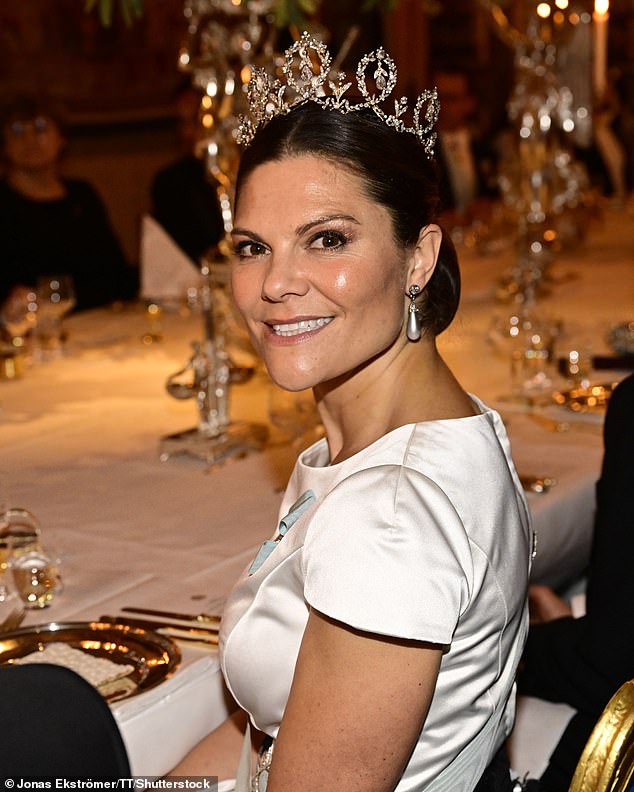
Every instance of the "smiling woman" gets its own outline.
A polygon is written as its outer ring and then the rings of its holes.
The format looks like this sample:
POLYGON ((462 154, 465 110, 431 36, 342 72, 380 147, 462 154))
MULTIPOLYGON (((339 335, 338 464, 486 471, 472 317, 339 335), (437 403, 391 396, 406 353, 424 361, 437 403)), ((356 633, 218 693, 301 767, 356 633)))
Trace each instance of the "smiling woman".
MULTIPOLYGON (((298 102, 282 100, 279 85, 270 104, 258 76, 251 94, 255 120, 244 132, 250 144, 242 159, 237 186, 232 289, 252 339, 275 382, 290 391, 312 388, 327 435, 299 457, 283 500, 275 540, 266 542, 227 602, 220 637, 221 661, 227 685, 251 722, 246 733, 262 746, 255 771, 244 761, 236 789, 368 792, 475 789, 504 741, 512 720, 514 677, 526 633, 526 587, 530 564, 530 532, 526 506, 499 415, 462 389, 438 353, 435 336, 449 325, 458 305, 459 278, 454 248, 435 221, 437 194, 430 127, 410 127, 378 110, 371 96, 353 109, 337 95, 329 104, 321 94, 318 74, 298 102)), ((202 742, 176 772, 219 772, 235 720, 202 742)), ((381 49, 363 60, 374 65, 377 86, 390 84, 392 63, 381 49)), ((508 768, 497 754, 497 790, 511 788, 508 768)), ((304 51, 322 46, 303 37, 294 50, 304 51)))

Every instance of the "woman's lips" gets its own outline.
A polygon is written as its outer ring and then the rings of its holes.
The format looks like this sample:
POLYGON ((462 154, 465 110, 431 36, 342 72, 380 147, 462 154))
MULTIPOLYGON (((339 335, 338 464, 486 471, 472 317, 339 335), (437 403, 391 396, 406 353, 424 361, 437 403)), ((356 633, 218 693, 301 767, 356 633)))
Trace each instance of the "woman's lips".
POLYGON ((267 321, 266 325, 270 328, 272 335, 278 338, 292 338, 319 330, 331 322, 334 317, 330 316, 307 319, 299 319, 287 322, 275 321, 267 321))

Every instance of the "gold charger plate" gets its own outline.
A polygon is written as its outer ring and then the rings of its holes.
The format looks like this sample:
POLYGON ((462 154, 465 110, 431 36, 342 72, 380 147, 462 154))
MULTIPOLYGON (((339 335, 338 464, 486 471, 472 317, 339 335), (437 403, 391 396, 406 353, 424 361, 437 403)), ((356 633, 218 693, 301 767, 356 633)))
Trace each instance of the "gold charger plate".
POLYGON ((116 664, 133 666, 133 670, 122 678, 98 688, 106 700, 110 702, 121 700, 145 691, 155 686, 171 675, 180 663, 181 656, 178 648, 171 639, 151 631, 110 622, 55 622, 23 628, 0 634, 0 664, 6 664, 37 651, 41 651, 50 643, 63 643, 94 656, 104 658, 116 664))
POLYGON ((604 411, 612 393, 618 383, 607 383, 574 388, 567 390, 557 391, 553 394, 553 398, 556 403, 566 407, 575 412, 582 413, 600 413, 604 411))

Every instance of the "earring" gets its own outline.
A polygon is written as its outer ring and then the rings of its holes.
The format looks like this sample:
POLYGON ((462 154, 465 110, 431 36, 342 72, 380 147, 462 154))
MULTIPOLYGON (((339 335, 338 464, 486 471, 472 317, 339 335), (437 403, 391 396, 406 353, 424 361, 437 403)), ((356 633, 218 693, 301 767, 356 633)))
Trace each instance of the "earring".
POLYGON ((422 326, 415 299, 421 291, 420 285, 414 284, 409 289, 407 295, 410 299, 409 309, 407 323, 407 338, 411 341, 418 341, 421 336, 422 326))

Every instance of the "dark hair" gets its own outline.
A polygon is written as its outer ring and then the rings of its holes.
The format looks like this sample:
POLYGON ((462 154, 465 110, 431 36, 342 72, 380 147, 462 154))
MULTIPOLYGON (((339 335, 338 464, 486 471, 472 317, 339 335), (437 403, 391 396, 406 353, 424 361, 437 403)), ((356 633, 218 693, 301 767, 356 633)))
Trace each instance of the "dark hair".
MULTIPOLYGON (((257 132, 250 146, 242 155, 236 185, 236 207, 242 185, 259 165, 294 155, 309 154, 337 161, 361 178, 367 187, 370 197, 387 209, 391 217, 395 241, 403 247, 415 245, 423 226, 435 221, 439 204, 439 195, 436 163, 427 158, 423 148, 413 135, 397 132, 389 127, 369 109, 346 114, 333 110, 325 111, 313 103, 294 108, 289 114, 278 116, 257 132)), ((447 234, 443 232, 437 266, 424 291, 420 304, 423 327, 435 337, 450 324, 457 310, 460 294, 460 276, 455 248, 447 234)))
POLYGON ((3 132, 7 126, 15 121, 31 121, 40 116, 50 119, 54 122, 62 135, 66 134, 67 124, 65 111, 59 103, 44 95, 28 94, 23 94, 15 97, 6 103, 0 110, 0 128, 3 132))

